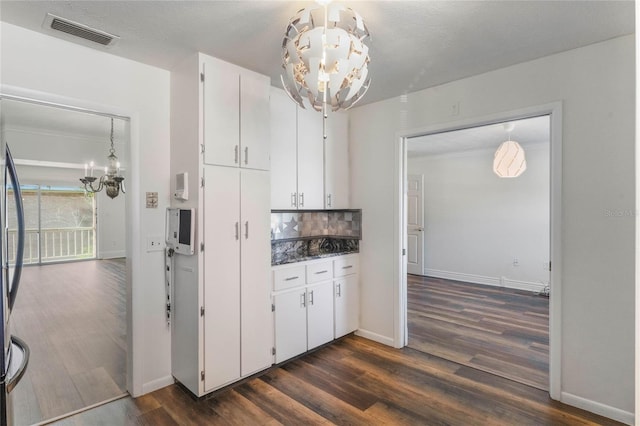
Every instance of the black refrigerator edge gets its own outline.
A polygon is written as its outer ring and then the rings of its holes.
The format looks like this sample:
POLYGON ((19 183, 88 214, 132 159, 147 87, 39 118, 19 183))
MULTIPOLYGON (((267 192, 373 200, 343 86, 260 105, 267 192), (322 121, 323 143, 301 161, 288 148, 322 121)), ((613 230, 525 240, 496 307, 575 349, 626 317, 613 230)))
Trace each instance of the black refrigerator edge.
POLYGON ((25 235, 25 227, 21 191, 15 166, 8 146, 3 136, 0 140, 0 163, 2 167, 0 187, 0 229, 2 233, 2 242, 0 246, 0 256, 2 264, 2 272, 0 276, 0 287, 2 291, 2 301, 0 305, 0 318, 2 318, 2 327, 0 327, 0 339, 3 343, 3 347, 0 353, 0 404, 0 426, 14 426, 13 413, 12 392, 24 374, 29 360, 29 348, 20 338, 11 335, 10 324, 10 317, 17 297, 22 269, 25 235), (15 200, 17 235, 16 245, 10 249, 8 235, 9 225, 8 221, 9 209, 8 197, 11 192, 15 200), (14 253, 14 261, 10 262, 9 253, 14 253))

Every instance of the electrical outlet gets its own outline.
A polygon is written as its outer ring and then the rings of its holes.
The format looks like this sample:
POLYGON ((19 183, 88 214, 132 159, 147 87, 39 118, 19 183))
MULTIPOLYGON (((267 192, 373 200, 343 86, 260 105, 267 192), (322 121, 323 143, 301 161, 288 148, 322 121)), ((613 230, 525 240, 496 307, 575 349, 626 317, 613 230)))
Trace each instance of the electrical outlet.
POLYGON ((519 266, 519 260, 518 258, 514 258, 513 261, 513 266, 519 266))
POLYGON ((164 238, 161 236, 148 236, 147 239, 147 252, 158 251, 162 251, 164 248, 164 238))

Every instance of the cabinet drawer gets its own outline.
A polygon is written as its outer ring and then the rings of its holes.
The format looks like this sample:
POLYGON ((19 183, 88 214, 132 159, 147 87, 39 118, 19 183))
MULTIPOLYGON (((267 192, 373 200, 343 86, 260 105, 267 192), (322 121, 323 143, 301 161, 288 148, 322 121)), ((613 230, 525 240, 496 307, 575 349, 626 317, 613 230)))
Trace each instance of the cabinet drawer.
POLYGON ((340 258, 333 261, 334 273, 334 277, 340 277, 358 273, 359 262, 358 261, 358 256, 347 256, 340 258))
POLYGON ((332 265, 331 260, 327 262, 317 263, 306 266, 306 282, 309 284, 329 280, 332 278, 332 265))
POLYGON ((297 266, 293 267, 280 269, 273 271, 273 290, 278 291, 299 286, 303 286, 305 283, 305 266, 297 266))

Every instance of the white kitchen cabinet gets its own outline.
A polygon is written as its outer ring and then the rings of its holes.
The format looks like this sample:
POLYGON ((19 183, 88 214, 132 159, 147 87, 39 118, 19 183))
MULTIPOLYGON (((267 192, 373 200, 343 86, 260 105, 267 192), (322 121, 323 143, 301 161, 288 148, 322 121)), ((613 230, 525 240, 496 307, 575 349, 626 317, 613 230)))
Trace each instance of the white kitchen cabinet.
POLYGON ((272 331, 269 321, 264 321, 271 316, 269 275, 270 259, 269 176, 268 172, 216 166, 204 166, 204 214, 206 219, 204 225, 204 351, 205 391, 212 390, 271 366, 272 331))
POLYGON ((271 318, 270 284, 269 277, 271 265, 271 259, 269 195, 270 184, 268 172, 255 170, 242 170, 240 176, 240 220, 242 228, 240 247, 240 270, 241 344, 241 376, 244 377, 269 367, 272 362, 273 332, 271 321, 266 319, 271 318))
POLYGON ((285 291, 277 292, 274 296, 275 313, 274 317, 275 327, 275 343, 276 353, 275 362, 279 363, 333 340, 334 336, 333 307, 333 282, 330 280, 285 291))
POLYGON ((334 297, 333 284, 330 280, 316 284, 307 286, 307 349, 310 350, 333 340, 334 336, 334 323, 333 319, 334 303, 334 297))
POLYGON ((297 112, 297 132, 298 160, 297 165, 298 209, 324 209, 324 162, 323 141, 322 114, 312 109, 303 109, 298 107, 297 112))
POLYGON ((297 138, 296 105, 286 94, 283 90, 272 88, 270 102, 271 138, 271 209, 297 209, 297 138))
POLYGON ((275 362, 279 363, 317 347, 356 330, 359 325, 359 302, 358 255, 353 254, 327 259, 321 259, 273 267, 272 274, 273 284, 275 348, 276 349, 275 362))
POLYGON ((349 200, 348 115, 344 113, 331 113, 328 121, 327 142, 323 141, 322 114, 312 109, 301 109, 289 98, 283 90, 272 88, 270 101, 271 123, 271 145, 272 209, 286 209, 311 210, 329 208, 348 208, 349 200))
POLYGON ((348 135, 348 115, 344 112, 329 113, 327 128, 327 137, 324 148, 325 152, 324 182, 325 188, 325 209, 345 209, 349 208, 349 158, 348 135))
POLYGON ((240 141, 242 162, 240 167, 262 170, 270 170, 270 107, 269 103, 270 91, 270 79, 265 76, 241 69, 240 78, 240 141))
POLYGON ((335 328, 335 338, 339 338, 356 330, 359 326, 359 287, 358 276, 356 274, 338 278, 334 280, 335 302, 335 316, 334 320, 335 328))
POLYGON ((275 329, 275 345, 276 349, 275 362, 279 363, 305 352, 307 349, 307 323, 306 290, 304 286, 296 289, 277 293, 274 297, 275 313, 274 317, 275 329))
POLYGON ((348 255, 339 257, 333 261, 334 293, 335 300, 334 309, 335 338, 339 338, 356 330, 359 326, 359 255, 348 255))
MULTIPOLYGON (((268 169, 269 127, 268 78, 201 54, 195 54, 171 71, 171 175, 188 172, 189 196, 187 200, 172 199, 172 208, 196 208, 195 255, 174 255, 174 275, 172 318, 172 376, 198 397, 270 367, 273 361, 273 324, 270 276, 270 174, 268 169)), ((171 179, 172 192, 175 192, 175 179, 171 179)))
POLYGON ((240 242, 237 233, 240 217, 240 170, 236 168, 205 166, 204 177, 210 184, 204 186, 204 241, 210 244, 203 253, 204 305, 204 328, 203 332, 204 352, 204 370, 205 374, 204 389, 210 390, 232 382, 240 378, 240 242), (222 181, 225 184, 214 184, 222 181))
POLYGON ((269 78, 212 57, 201 55, 201 76, 203 89, 202 108, 204 124, 203 134, 204 144, 204 164, 267 170, 270 164, 269 151, 270 122, 269 117, 269 100, 270 82, 269 78))

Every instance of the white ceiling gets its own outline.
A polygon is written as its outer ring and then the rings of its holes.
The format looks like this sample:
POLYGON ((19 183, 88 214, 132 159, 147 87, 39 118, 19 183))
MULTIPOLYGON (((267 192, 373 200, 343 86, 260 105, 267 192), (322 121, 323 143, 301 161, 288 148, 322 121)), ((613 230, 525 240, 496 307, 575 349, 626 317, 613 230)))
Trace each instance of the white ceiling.
MULTIPOLYGON (((508 140, 508 135, 503 123, 489 125, 410 138, 407 145, 407 154, 410 158, 484 149, 497 149, 502 142, 508 140)), ((512 121, 514 127, 510 134, 512 140, 516 141, 524 147, 534 144, 549 143, 550 139, 550 122, 549 115, 512 121)))
MULTIPOLYGON (((15 100, 7 99, 1 99, 0 127, 4 130, 33 131, 50 134, 69 135, 76 137, 86 137, 87 141, 104 140, 106 145, 110 139, 110 118, 105 116, 71 110, 15 100)), ((114 141, 116 145, 125 142, 127 138, 125 134, 126 124, 124 120, 116 118, 114 122, 114 141)))
MULTIPOLYGON (((634 1, 450 1, 344 1, 363 16, 371 34, 370 48, 372 85, 362 103, 369 103, 563 51, 605 40, 634 32, 634 1)), ((41 27, 45 14, 49 12, 120 36, 121 40, 111 48, 96 47, 114 54, 170 70, 181 59, 197 51, 203 52, 270 76, 273 84, 279 86, 281 43, 288 20, 297 10, 313 3, 296 1, 13 1, 1 0, 0 5, 0 20, 45 33, 41 27)))

